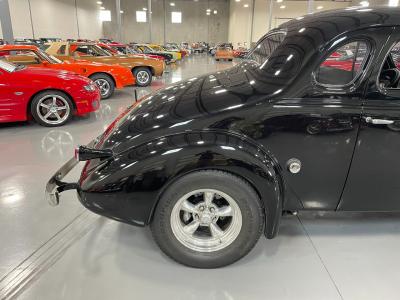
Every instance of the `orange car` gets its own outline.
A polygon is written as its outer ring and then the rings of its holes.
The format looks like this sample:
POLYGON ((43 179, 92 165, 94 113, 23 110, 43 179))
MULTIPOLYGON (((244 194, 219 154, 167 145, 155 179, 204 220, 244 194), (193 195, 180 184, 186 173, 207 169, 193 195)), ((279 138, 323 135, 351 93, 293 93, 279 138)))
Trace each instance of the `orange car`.
POLYGON ((221 59, 232 61, 234 57, 234 55, 233 51, 231 47, 219 46, 216 51, 215 53, 215 57, 216 61, 219 61, 221 59))
POLYGON ((105 99, 111 97, 115 88, 123 88, 123 87, 135 84, 135 80, 131 72, 124 67, 116 65, 111 66, 106 64, 94 63, 82 60, 83 61, 64 62, 52 56, 47 54, 35 46, 31 45, 7 45, 3 46, 0 46, 0 59, 4 59, 13 63, 25 65, 31 67, 40 67, 63 70, 71 71, 90 78, 96 83, 100 90, 102 99, 105 99))
POLYGON ((117 64, 127 68, 133 73, 136 79, 136 86, 147 86, 151 84, 153 76, 162 76, 165 69, 165 63, 159 60, 145 57, 114 56, 93 43, 71 42, 55 42, 46 45, 47 47, 46 52, 51 55, 53 55, 62 60, 68 60, 81 59, 113 65, 117 64))

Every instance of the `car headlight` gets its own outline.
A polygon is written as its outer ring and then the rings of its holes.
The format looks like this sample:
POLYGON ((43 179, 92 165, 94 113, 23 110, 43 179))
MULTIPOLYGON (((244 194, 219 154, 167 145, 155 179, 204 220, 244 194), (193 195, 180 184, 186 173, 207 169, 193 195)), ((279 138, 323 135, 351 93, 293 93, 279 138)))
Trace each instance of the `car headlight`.
POLYGON ((96 90, 97 87, 96 86, 94 83, 90 83, 92 84, 89 84, 85 86, 84 87, 85 90, 87 91, 91 91, 91 92, 96 90))

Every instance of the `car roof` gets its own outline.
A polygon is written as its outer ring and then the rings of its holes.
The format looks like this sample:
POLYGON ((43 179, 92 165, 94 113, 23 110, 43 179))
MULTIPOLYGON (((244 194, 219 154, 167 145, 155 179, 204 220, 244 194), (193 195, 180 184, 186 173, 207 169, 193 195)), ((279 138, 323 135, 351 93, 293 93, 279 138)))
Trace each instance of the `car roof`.
POLYGON ((2 45, 1 47, 0 45, 0 50, 4 51, 19 50, 38 50, 38 47, 33 45, 2 45))
POLYGON ((344 9, 330 10, 306 15, 287 22, 277 28, 280 29, 294 30, 303 28, 312 27, 318 28, 322 34, 328 33, 334 29, 338 29, 342 32, 374 26, 393 26, 400 25, 400 8, 396 7, 359 7, 348 7, 344 9))

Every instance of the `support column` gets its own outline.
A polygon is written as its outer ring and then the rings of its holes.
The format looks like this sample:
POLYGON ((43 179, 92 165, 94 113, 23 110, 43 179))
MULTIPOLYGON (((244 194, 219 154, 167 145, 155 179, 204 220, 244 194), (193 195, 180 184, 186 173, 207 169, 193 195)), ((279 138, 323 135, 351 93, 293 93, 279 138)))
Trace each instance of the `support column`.
POLYGON ((163 32, 163 43, 164 45, 167 43, 167 39, 166 22, 167 14, 166 10, 167 8, 166 4, 166 0, 163 0, 163 25, 164 23, 163 32))
POLYGON ((308 0, 308 13, 310 14, 314 12, 314 0, 308 0))
POLYGON ((115 0, 116 2, 116 6, 117 24, 117 38, 118 42, 123 42, 122 39, 122 22, 121 5, 121 1, 119 0, 115 0))
POLYGON ((8 0, 0 0, 0 20, 2 29, 3 37, 4 40, 9 43, 13 43, 14 39, 12 26, 10 13, 8 0))
POLYGON ((149 35, 150 41, 148 42, 152 43, 152 4, 151 0, 148 0, 148 4, 149 18, 149 35))
POLYGON ((252 3, 252 10, 250 26, 251 26, 250 31, 250 43, 246 46, 249 48, 251 48, 253 37, 254 22, 255 8, 255 2, 256 4, 255 0, 253 0, 252 3))
POLYGON ((268 18, 268 30, 269 32, 272 28, 272 23, 273 7, 273 0, 267 0, 269 1, 268 18))

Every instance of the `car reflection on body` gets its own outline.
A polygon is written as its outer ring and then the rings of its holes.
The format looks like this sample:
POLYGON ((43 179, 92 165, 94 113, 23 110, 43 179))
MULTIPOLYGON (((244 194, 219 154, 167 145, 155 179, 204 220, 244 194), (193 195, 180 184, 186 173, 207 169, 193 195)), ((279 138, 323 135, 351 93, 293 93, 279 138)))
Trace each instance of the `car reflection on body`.
POLYGON ((71 72, 41 68, 28 68, 23 65, 16 65, 0 59, 0 86, 7 87, 0 90, 0 122, 12 122, 25 121, 33 118, 38 124, 50 127, 61 126, 67 123, 71 119, 73 115, 84 115, 96 111, 100 106, 100 91, 94 82, 87 78, 71 72))
POLYGON ((270 240, 277 235, 283 211, 314 210, 339 211, 399 211, 398 191, 400 187, 398 180, 400 139, 394 126, 400 122, 400 73, 390 49, 400 46, 400 8, 355 8, 311 14, 285 23, 261 38, 250 52, 247 59, 229 69, 179 82, 146 97, 130 107, 114 121, 106 131, 86 147, 81 146, 77 152, 77 160, 73 158, 52 177, 46 187, 46 196, 51 204, 58 204, 61 190, 76 188, 81 204, 96 213, 137 226, 150 225, 156 242, 167 255, 185 265, 202 268, 215 268, 233 263, 248 253, 254 246, 262 233, 270 240), (79 180, 76 184, 65 185, 61 180, 79 161, 87 161, 79 180), (353 52, 351 68, 324 63, 347 52, 350 48, 353 52))

